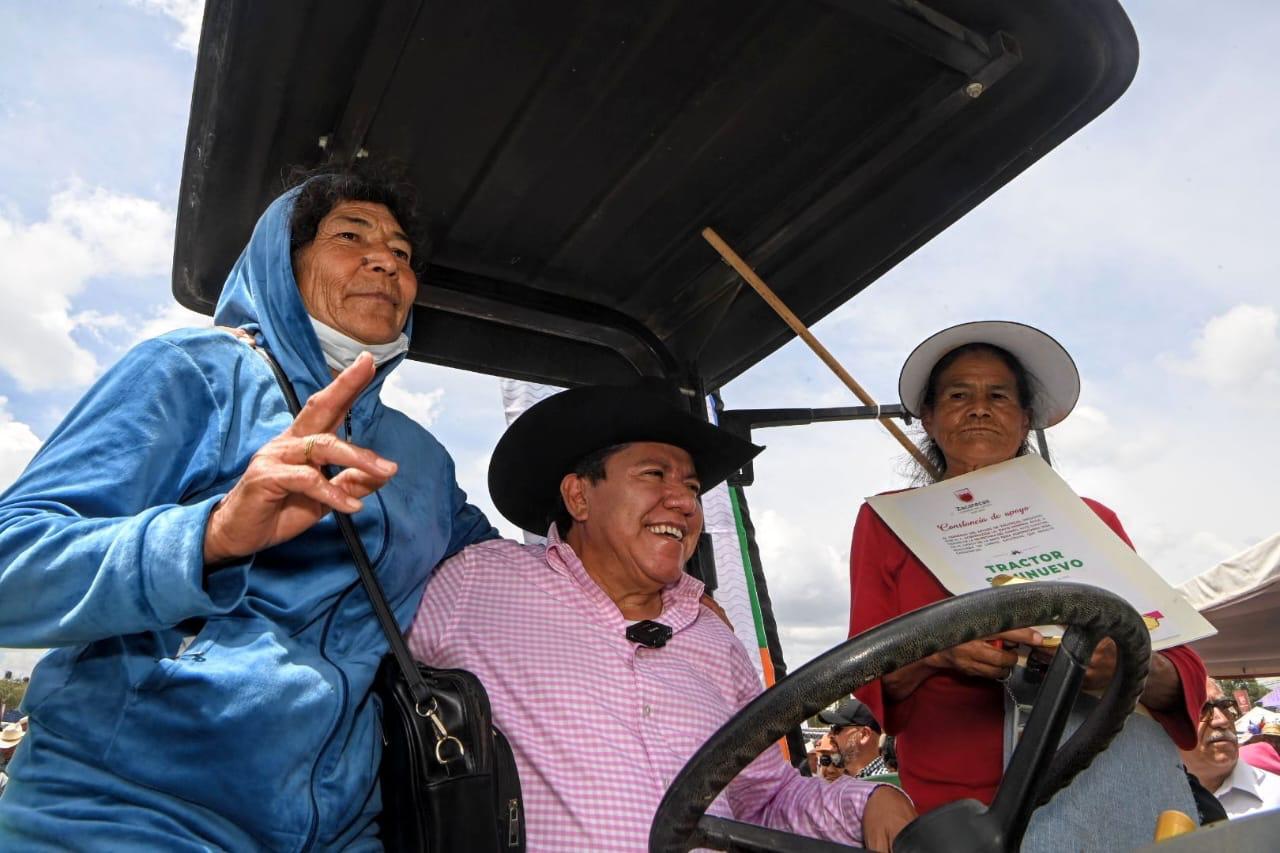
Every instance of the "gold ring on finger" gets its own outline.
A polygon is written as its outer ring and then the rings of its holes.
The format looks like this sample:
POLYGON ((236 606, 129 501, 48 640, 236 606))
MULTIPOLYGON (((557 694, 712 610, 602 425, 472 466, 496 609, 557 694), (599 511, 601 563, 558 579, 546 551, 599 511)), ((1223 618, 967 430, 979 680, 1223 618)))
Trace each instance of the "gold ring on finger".
POLYGON ((304 464, 308 465, 312 464, 311 456, 317 439, 317 437, 313 435, 306 438, 304 442, 304 464))

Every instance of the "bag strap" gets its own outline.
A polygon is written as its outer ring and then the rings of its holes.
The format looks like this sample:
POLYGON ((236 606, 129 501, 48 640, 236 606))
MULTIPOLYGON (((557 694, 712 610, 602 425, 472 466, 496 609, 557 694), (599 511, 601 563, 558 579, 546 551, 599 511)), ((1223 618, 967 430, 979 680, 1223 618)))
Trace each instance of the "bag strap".
MULTIPOLYGON (((370 599, 376 617, 388 641, 392 652, 415 701, 424 715, 428 713, 434 700, 431 689, 422 676, 405 642, 379 582, 372 568, 365 549, 349 514, 333 510, 333 514, 358 570, 360 579, 370 599)), ((282 391, 289 409, 295 418, 302 409, 292 384, 275 360, 264 347, 253 345, 253 349, 260 354, 272 371, 282 391)), ((332 466, 326 466, 326 474, 331 477, 337 472, 332 466)))

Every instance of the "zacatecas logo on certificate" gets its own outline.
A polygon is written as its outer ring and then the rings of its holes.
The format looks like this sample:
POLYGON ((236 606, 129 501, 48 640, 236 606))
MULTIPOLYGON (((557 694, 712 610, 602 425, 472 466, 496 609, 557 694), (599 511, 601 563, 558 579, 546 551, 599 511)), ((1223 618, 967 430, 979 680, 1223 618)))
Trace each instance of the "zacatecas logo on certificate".
POLYGON ((918 489, 867 498, 872 508, 952 594, 970 592, 1011 581, 1066 580, 1087 583, 1115 592, 1146 617, 1154 651, 1216 634, 1214 627, 1104 523, 1039 456, 1027 455, 918 489))

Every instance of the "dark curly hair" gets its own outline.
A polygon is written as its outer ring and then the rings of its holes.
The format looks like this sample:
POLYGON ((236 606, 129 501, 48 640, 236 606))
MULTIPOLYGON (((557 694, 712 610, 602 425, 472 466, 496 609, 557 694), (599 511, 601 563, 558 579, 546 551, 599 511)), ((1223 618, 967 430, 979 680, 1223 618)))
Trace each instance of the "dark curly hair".
MULTIPOLYGON (((1034 378, 1013 354, 1001 347, 989 343, 974 342, 953 349, 941 358, 933 367, 929 375, 921 408, 925 411, 932 410, 937 400, 938 386, 942 373, 960 357, 972 353, 987 353, 999 358, 1010 370, 1014 377, 1018 403, 1034 422, 1033 402, 1035 393, 1034 378)), ((944 478, 947 468, 945 456, 937 443, 926 435, 919 448, 944 478)), ((923 467, 917 464, 914 480, 925 483, 934 481, 923 467)), ((1033 451, 1029 441, 1024 439, 1015 456, 1022 456, 1033 451)))
MULTIPOLYGON (((586 479, 593 484, 598 483, 606 478, 605 466, 608 459, 616 453, 626 448, 628 444, 624 443, 603 448, 590 453, 578 461, 570 472, 586 479)), ((548 524, 554 521, 559 536, 563 539, 574 524, 574 520, 564 503, 563 499, 557 494, 555 504, 548 514, 548 524)))
POLYGON ((350 201, 372 202, 386 206, 409 238, 412 250, 410 266, 419 277, 423 274, 430 254, 430 245, 417 212, 417 191, 406 179, 407 168, 395 163, 371 163, 361 160, 352 165, 328 165, 309 170, 293 169, 286 182, 287 187, 302 186, 295 200, 290 222, 290 252, 294 253, 314 240, 321 220, 339 203, 350 201))

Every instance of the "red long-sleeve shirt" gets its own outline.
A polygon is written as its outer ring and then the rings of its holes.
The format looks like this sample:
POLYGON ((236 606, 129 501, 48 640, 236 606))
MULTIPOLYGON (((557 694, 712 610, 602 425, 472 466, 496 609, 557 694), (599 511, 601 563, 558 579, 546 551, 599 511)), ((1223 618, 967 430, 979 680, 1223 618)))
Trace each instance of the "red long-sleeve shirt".
MULTIPOLYGON (((953 800, 972 797, 990 804, 1002 775, 1003 743, 1003 689, 997 681, 940 671, 927 678, 905 699, 895 702, 886 700, 879 679, 863 687, 854 694, 871 708, 888 733, 896 735, 901 781, 921 813, 953 800)), ((862 505, 855 525, 851 553, 851 599, 850 636, 951 595, 866 503, 862 505)), ((1206 670, 1197 653, 1181 645, 1161 652, 1175 667, 1181 679, 1185 704, 1170 712, 1151 712, 1181 749, 1195 746, 1198 719, 1206 694, 1206 670)), ((1114 512, 1094 500, 1083 500, 1126 544, 1132 544, 1114 512)))

